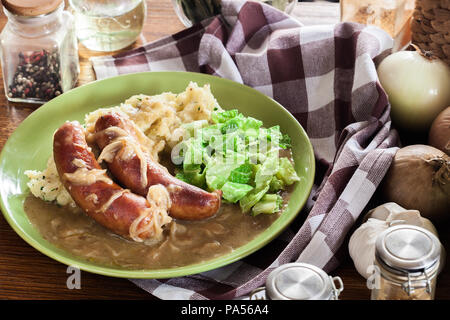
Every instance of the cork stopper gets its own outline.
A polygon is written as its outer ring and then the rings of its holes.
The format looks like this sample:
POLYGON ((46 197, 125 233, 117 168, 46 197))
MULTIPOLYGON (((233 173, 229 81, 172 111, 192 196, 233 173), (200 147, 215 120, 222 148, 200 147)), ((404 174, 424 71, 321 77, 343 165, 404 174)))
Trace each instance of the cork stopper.
POLYGON ((22 16, 36 16, 46 14, 51 12, 57 9, 61 4, 64 0, 1 0, 4 7, 9 11, 14 14, 22 16))

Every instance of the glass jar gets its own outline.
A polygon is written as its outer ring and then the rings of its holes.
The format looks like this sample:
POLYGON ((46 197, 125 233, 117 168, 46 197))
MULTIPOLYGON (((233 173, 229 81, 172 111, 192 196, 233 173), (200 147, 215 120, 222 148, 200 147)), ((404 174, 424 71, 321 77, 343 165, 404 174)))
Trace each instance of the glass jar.
POLYGON ((377 26, 387 32, 394 40, 394 52, 403 48, 411 41, 411 23, 415 0, 340 0, 341 12, 341 22, 354 22, 364 24, 377 26))
POLYGON ((18 102, 43 103, 74 87, 78 78, 79 72, 78 50, 74 29, 72 15, 64 10, 64 1, 60 0, 45 1, 41 0, 34 1, 2 0, 4 12, 9 20, 0 34, 1 54, 1 60, 5 91, 8 100, 18 102))
POLYGON ((375 264, 378 280, 372 290, 371 295, 371 300, 433 300, 435 295, 436 281, 439 268, 441 245, 437 237, 426 229, 420 227, 409 225, 398 225, 387 229, 377 237, 375 251, 375 264))
POLYGON ((105 0, 101 1, 95 0, 69 0, 70 6, 74 15, 76 23, 76 30, 77 36, 81 43, 89 49, 96 51, 105 51, 109 52, 122 49, 132 44, 139 36, 143 28, 146 18, 147 8, 145 0, 105 0))
MULTIPOLYGON (((187 27, 189 27, 206 19, 221 13, 221 0, 206 0, 202 1, 192 0, 172 0, 173 5, 176 13, 182 23, 187 27)), ((256 0, 263 2, 289 14, 291 13, 295 6, 298 0, 256 0)))
POLYGON ((254 300, 337 300, 344 287, 341 277, 331 277, 321 269, 313 265, 304 263, 287 263, 273 270, 269 275, 266 281, 265 288, 258 288, 251 293, 249 299, 254 300))

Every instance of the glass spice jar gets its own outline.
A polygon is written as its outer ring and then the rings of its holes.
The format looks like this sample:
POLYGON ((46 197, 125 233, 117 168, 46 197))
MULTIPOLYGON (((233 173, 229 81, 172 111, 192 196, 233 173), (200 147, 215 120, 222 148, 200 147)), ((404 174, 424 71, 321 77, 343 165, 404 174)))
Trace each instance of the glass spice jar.
POLYGON ((64 0, 37 0, 33 1, 19 0, 2 0, 3 9, 8 21, 0 35, 1 55, 1 61, 5 91, 8 100, 16 102, 43 103, 74 87, 78 78, 79 72, 78 47, 74 29, 74 20, 72 15, 64 9, 64 0))
POLYGON ((411 41, 411 23, 415 0, 340 0, 341 22, 354 22, 364 24, 377 26, 387 32, 394 40, 394 51, 397 51, 405 47, 411 41))
POLYGON ((437 237, 426 229, 420 227, 409 225, 398 225, 387 229, 377 237, 375 252, 375 269, 377 273, 378 280, 372 290, 371 295, 371 300, 433 300, 435 295, 436 281, 440 263, 441 245, 437 237))
POLYGON ((311 264, 294 262, 285 264, 273 270, 268 276, 264 287, 258 288, 250 293, 249 300, 337 300, 344 287, 341 277, 331 277, 323 270, 311 264))

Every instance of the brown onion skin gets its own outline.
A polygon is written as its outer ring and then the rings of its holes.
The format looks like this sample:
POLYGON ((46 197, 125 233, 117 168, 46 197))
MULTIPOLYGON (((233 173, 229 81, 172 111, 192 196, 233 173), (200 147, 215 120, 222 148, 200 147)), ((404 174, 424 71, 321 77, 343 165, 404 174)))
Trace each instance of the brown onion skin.
POLYGON ((428 143, 432 146, 444 152, 448 155, 450 155, 450 105, 440 113, 433 122, 429 132, 429 138, 428 143))
POLYGON ((428 218, 433 222, 442 222, 450 220, 450 173, 449 171, 450 157, 438 149, 431 146, 423 145, 411 145, 398 150, 381 186, 381 192, 386 201, 395 202, 406 209, 419 210, 422 216, 428 218), (441 168, 439 178, 436 173, 438 168, 441 168), (443 168, 435 163, 443 163, 443 168))

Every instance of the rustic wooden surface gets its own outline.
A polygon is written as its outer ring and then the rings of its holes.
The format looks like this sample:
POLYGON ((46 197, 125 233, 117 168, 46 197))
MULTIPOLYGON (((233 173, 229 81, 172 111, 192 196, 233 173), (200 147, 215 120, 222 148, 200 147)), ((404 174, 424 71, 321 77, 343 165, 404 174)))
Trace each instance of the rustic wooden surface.
MULTIPOLYGON (((155 299, 152 296, 125 279, 107 277, 85 272, 81 272, 81 289, 68 289, 66 283, 68 276, 66 266, 49 258, 37 251, 20 238, 11 228, 1 215, 0 220, 0 299, 155 299)), ((146 41, 151 41, 176 32, 183 29, 172 8, 171 0, 148 0, 148 15, 142 36, 133 46, 137 46, 146 41)), ((37 106, 27 104, 9 103, 5 97, 3 85, 3 79, 0 80, 0 149, 2 149, 9 136, 16 128, 37 106)), ((370 292, 367 288, 364 280, 355 270, 350 258, 346 255, 340 267, 331 274, 342 277, 345 289, 341 296, 342 300, 370 299, 370 292)), ((94 80, 95 76, 88 60, 90 56, 99 54, 90 51, 80 45, 80 58, 81 72, 79 84, 83 84, 94 80)), ((437 299, 450 299, 450 273, 447 267, 438 279, 437 299)), ((450 244, 450 234, 445 229, 439 230, 444 245, 450 244)), ((7 21, 3 12, 0 16, 0 30, 7 21)))

